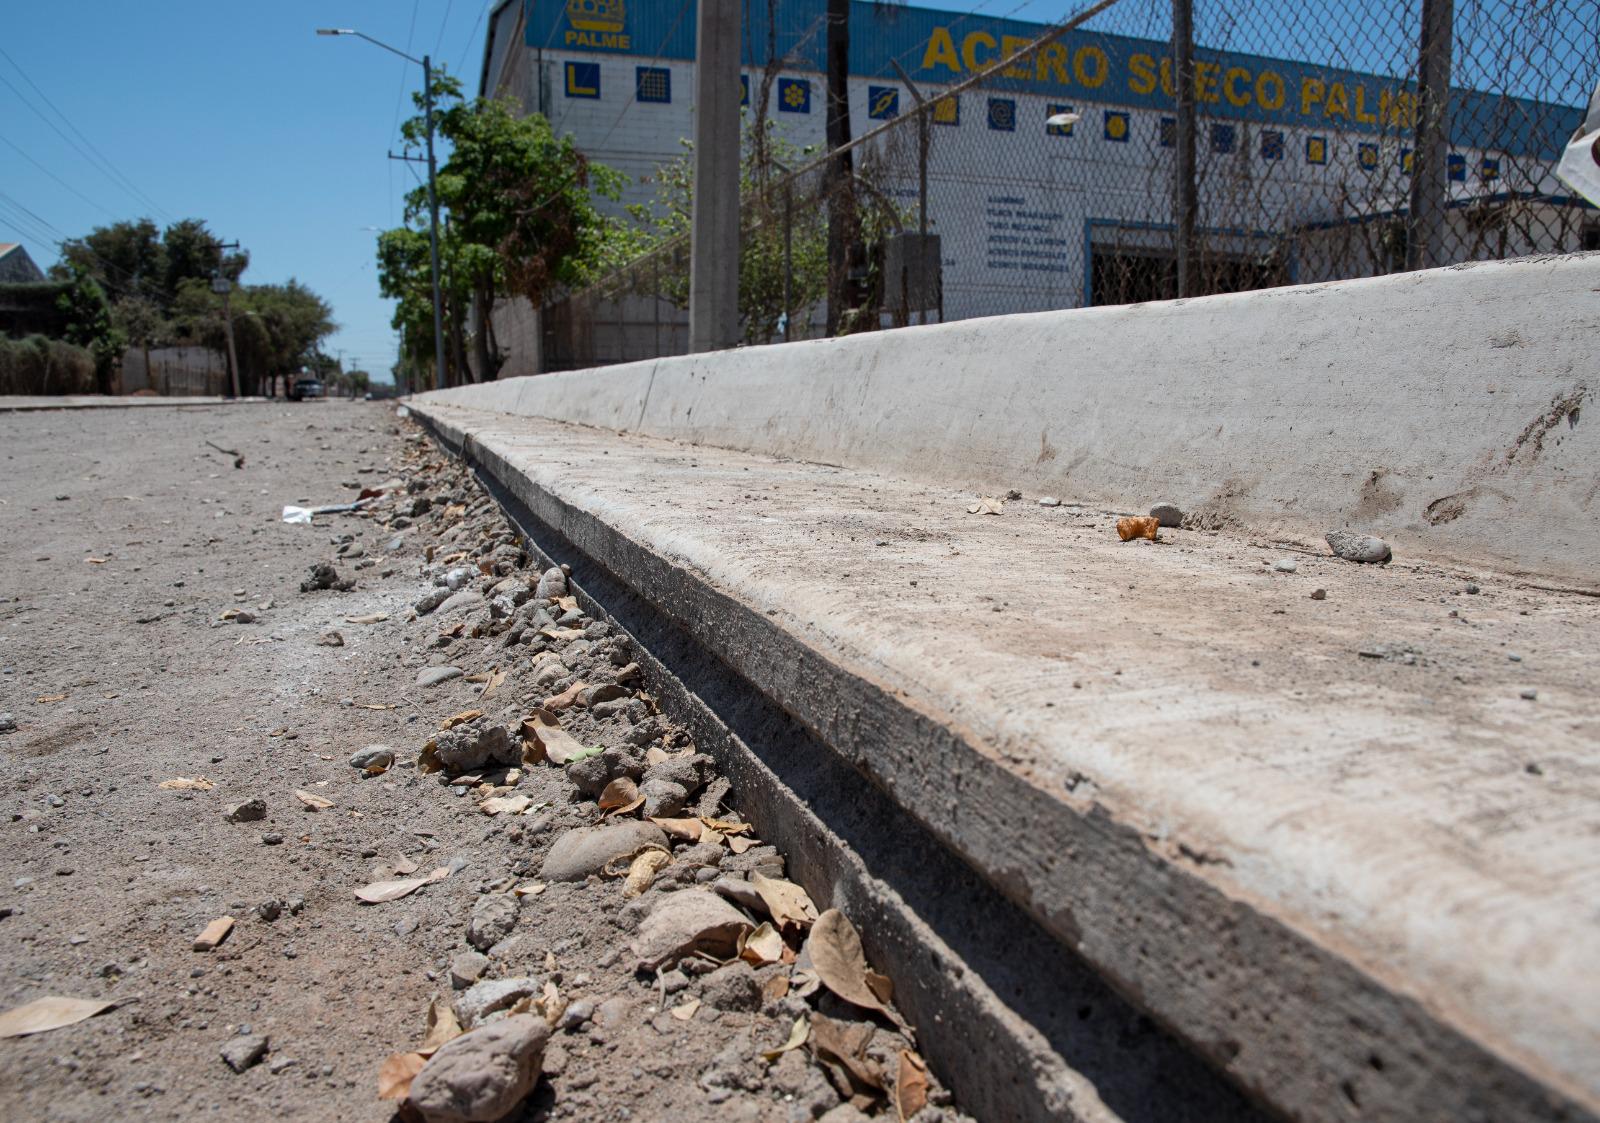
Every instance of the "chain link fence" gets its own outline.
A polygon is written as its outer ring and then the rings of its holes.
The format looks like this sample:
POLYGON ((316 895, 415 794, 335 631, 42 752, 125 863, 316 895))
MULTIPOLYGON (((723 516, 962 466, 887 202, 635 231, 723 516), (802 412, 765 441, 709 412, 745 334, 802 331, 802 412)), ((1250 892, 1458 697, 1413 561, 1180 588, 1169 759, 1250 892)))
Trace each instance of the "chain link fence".
MULTIPOLYGON (((746 123, 741 206, 740 316, 745 342, 757 344, 976 316, 1132 302, 1373 275, 1429 265, 1600 248, 1600 218, 1552 172, 1600 74, 1600 0, 1310 0, 1293 6, 1265 0, 1102 0, 1065 25, 1046 29, 988 15, 894 10, 853 17, 852 35, 879 35, 902 49, 878 52, 878 73, 851 76, 852 144, 831 154, 790 143, 777 119, 800 53, 775 51, 766 67, 745 72, 746 123)), ((680 214, 654 250, 586 289, 566 294, 541 310, 542 370, 571 369, 687 351, 688 264, 686 159, 674 177, 680 214)), ((794 42, 822 34, 811 25, 794 42)))

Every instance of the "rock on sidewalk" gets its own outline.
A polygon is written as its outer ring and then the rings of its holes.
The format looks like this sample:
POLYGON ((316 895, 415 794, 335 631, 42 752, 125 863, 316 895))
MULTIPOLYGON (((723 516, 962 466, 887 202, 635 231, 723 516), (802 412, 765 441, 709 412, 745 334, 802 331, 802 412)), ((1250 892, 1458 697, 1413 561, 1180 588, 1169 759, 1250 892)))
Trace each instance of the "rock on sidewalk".
POLYGON ((541 574, 535 593, 535 598, 542 601, 551 598, 567 595, 568 587, 565 573, 558 567, 552 567, 541 574))
POLYGON ((259 1062, 266 1054, 269 1048, 269 1038, 262 1035, 248 1035, 231 1038, 220 1050, 221 1057, 235 1073, 241 1073, 259 1062))
POLYGON ((1176 504, 1169 502, 1158 502, 1149 509, 1149 516, 1156 518, 1160 527, 1169 528, 1177 528, 1181 526, 1183 516, 1183 512, 1176 504))
POLYGON ((512 738, 503 725, 487 723, 484 718, 480 717, 440 732, 434 739, 434 754, 439 763, 449 771, 458 772, 482 767, 492 763, 514 767, 522 763, 522 750, 520 744, 512 738))
POLYGON ((418 673, 415 684, 420 687, 431 687, 462 676, 464 672, 460 668, 452 666, 437 666, 425 668, 418 673))
POLYGON ((738 937, 755 926, 725 899, 703 889, 686 889, 671 893, 659 899, 641 923, 638 933, 631 945, 640 969, 650 970, 673 965, 686 956, 703 951, 719 959, 728 959, 736 952, 738 937))
POLYGON ((491 1013, 509 1008, 522 998, 540 993, 542 982, 534 977, 514 977, 477 982, 456 997, 454 1008, 462 1025, 470 1028, 491 1013))
POLYGON ((1383 563, 1389 561, 1392 555, 1390 547, 1383 539, 1346 529, 1337 529, 1328 532, 1325 537, 1332 551, 1338 556, 1346 560, 1369 563, 1383 563))
POLYGON ((544 1052, 551 1032, 544 1019, 522 1013, 455 1038, 439 1049, 427 1062, 411 1084, 406 1103, 428 1123, 488 1123, 508 1115, 531 1091, 541 1075, 544 1052))
POLYGON ((467 933, 467 942, 480 951, 486 951, 513 931, 519 912, 517 898, 504 892, 482 896, 474 905, 467 933))
POLYGON ((230 822, 239 823, 257 821, 264 819, 267 813, 267 805, 261 798, 253 798, 228 807, 225 813, 225 819, 230 822))
POLYGON ((664 832, 654 824, 639 820, 631 820, 597 827, 574 829, 561 836, 551 847, 542 864, 542 878, 548 881, 580 881, 592 873, 600 873, 613 859, 630 856, 645 846, 654 844, 671 851, 664 832))

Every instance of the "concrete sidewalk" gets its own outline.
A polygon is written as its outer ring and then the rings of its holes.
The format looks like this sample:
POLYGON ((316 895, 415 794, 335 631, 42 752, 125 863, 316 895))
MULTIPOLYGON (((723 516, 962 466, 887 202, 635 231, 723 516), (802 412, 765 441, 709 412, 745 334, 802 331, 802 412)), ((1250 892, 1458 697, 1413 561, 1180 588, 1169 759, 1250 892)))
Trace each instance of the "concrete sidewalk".
POLYGON ((1291 1117, 1314 1119, 1600 1119, 1600 925, 1592 906, 1600 887, 1600 722, 1591 703, 1600 680, 1600 601, 1531 587, 1494 572, 1399 560, 1385 569, 1336 561, 1314 537, 1163 530, 1161 543, 1117 541, 1113 511, 1012 501, 998 517, 966 513, 973 494, 948 485, 681 444, 475 410, 424 397, 409 406, 548 525, 676 620, 686 632, 805 725, 1108 980, 1259 1099, 1291 1117))
POLYGON ((273 400, 261 397, 248 397, 237 399, 213 397, 67 395, 63 396, 0 396, 0 413, 58 410, 107 409, 127 408, 196 407, 235 404, 264 404, 273 400))

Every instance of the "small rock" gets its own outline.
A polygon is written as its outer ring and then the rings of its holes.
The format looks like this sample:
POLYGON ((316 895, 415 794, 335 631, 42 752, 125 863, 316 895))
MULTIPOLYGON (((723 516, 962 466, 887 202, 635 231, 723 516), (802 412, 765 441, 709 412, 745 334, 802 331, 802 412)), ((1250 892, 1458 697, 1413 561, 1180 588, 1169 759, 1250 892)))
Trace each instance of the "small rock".
POLYGON ((239 823, 257 821, 264 819, 267 813, 267 806, 264 800, 256 797, 228 807, 225 812, 225 819, 230 822, 239 823))
POLYGON ((318 641, 318 645, 332 647, 343 647, 345 643, 342 633, 336 630, 331 630, 322 635, 318 641))
POLYGON ((482 594, 472 589, 463 589, 450 596, 438 606, 438 612, 443 615, 479 607, 485 604, 486 600, 482 594))
POLYGON ((250 624, 255 622, 257 618, 253 613, 247 610, 241 610, 236 612, 233 618, 234 623, 240 625, 250 624))
POLYGON ((670 850, 664 832, 653 824, 639 819, 593 827, 573 829, 559 837, 546 854, 541 870, 541 879, 548 881, 579 881, 593 873, 599 873, 614 859, 631 855, 647 845, 653 844, 670 850))
POLYGON ((245 1035, 232 1038, 221 1047, 220 1054, 222 1058, 235 1073, 242 1073, 259 1062, 269 1050, 269 1038, 263 1035, 245 1035))
POLYGON ((8 712, 6 713, 0 713, 0 733, 7 733, 14 732, 17 728, 17 724, 16 720, 12 714, 8 712))
POLYGON ((1388 544, 1380 538, 1344 529, 1337 529, 1328 532, 1325 537, 1334 554, 1346 560, 1368 563, 1385 563, 1391 559, 1392 553, 1388 544))
POLYGON ((540 993, 542 985, 540 980, 530 977, 515 977, 502 979, 480 981, 464 991, 455 999, 454 1007, 462 1025, 469 1028, 488 1015, 511 1006, 523 997, 540 993))
POLYGON ((519 911, 518 900, 514 895, 506 893, 496 893, 483 896, 474 905, 467 933, 467 942, 481 951, 486 951, 511 933, 515 926, 519 911))
POLYGON ((1310 599, 1318 601, 1326 600, 1326 589, 1319 588, 1312 591, 1310 595, 1310 599))
POLYGON ((449 570, 445 576, 445 585, 452 592, 459 591, 478 574, 474 568, 465 566, 459 566, 449 570))
POLYGON ((435 755, 441 765, 455 773, 494 764, 516 767, 522 763, 521 745, 511 737, 503 725, 488 724, 481 717, 436 734, 435 740, 435 755))
POLYGON ((1149 516, 1157 519, 1159 526, 1167 528, 1176 528, 1182 526, 1183 512, 1176 504, 1163 501, 1152 505, 1148 512, 1149 516))
POLYGON ((842 1103, 820 1115, 816 1123, 871 1123, 871 1118, 849 1103, 842 1103))
POLYGON ((1293 573, 1297 571, 1297 562, 1293 559, 1286 558, 1276 562, 1273 567, 1276 572, 1293 573))
POLYGON ((1464 592, 1470 595, 1478 595, 1481 591, 1480 587, 1475 583, 1469 583, 1465 587, 1464 592))
POLYGON ((420 687, 432 687, 460 677, 464 674, 462 669, 452 666, 436 666, 424 668, 416 677, 416 685, 420 687))
POLYGON ((269 832, 261 836, 261 844, 271 846, 279 845, 283 843, 283 837, 281 833, 275 832, 269 832))
POLYGON ((1046 495, 1048 496, 1041 496, 1037 501, 1038 505, 1042 507, 1052 508, 1061 506, 1061 501, 1058 497, 1046 495))
POLYGON ((263 921, 270 922, 277 920, 283 911, 284 905, 282 901, 274 899, 261 902, 256 907, 257 914, 263 921))
POLYGON ((1537 700, 1538 694, 1537 690, 1532 688, 1525 688, 1520 693, 1520 697, 1524 700, 1532 701, 1537 700))
POLYGON ((566 766, 565 772, 582 794, 591 799, 597 798, 612 778, 612 770, 603 755, 593 755, 574 762, 566 766))
POLYGON ((735 954, 738 937, 754 927, 747 918, 724 899, 703 889, 682 889, 659 898, 643 920, 631 946, 641 969, 650 970, 675 964, 685 956, 700 952, 724 959, 735 954))
POLYGON ((349 759, 350 766, 359 770, 377 767, 387 768, 393 764, 396 755, 392 748, 379 744, 374 744, 357 751, 349 759))
POLYGON ((571 1002, 561 1016, 558 1022, 558 1027, 566 1031, 572 1032, 577 1030, 594 1017, 596 1010, 596 1004, 593 999, 583 998, 571 1002))
POLYGON ((334 566, 326 562, 319 562, 311 566, 308 578, 300 584, 300 592, 308 592, 329 589, 347 591, 354 587, 355 581, 341 578, 334 566))
POLYGON ((639 786, 638 792, 645 800, 643 814, 647 817, 671 817, 677 815, 687 803, 690 794, 682 785, 668 780, 652 779, 639 786))
POLYGON ((543 1018, 521 1013, 449 1041, 430 1058, 412 1082, 406 1102, 428 1123, 488 1123, 508 1115, 532 1090, 541 1075, 543 1057, 551 1031, 543 1018))
POLYGON ((446 588, 437 588, 426 594, 413 605, 414 609, 419 616, 427 615, 433 612, 452 595, 452 591, 446 588))
POLYGON ((478 982, 489 966, 489 958, 477 950, 458 953, 452 960, 450 966, 450 979, 454 989, 463 990, 478 982))
POLYGON ((713 891, 746 908, 760 914, 766 912, 766 905, 752 883, 744 879, 724 876, 719 878, 710 886, 713 891))
POLYGON ((702 980, 702 997, 706 1003, 718 1009, 750 1012, 760 1009, 762 1002, 761 987, 750 964, 739 960, 714 970, 702 980))
POLYGON ((552 567, 544 572, 540 578, 535 591, 535 598, 540 601, 556 597, 568 595, 568 587, 566 576, 560 568, 552 567))

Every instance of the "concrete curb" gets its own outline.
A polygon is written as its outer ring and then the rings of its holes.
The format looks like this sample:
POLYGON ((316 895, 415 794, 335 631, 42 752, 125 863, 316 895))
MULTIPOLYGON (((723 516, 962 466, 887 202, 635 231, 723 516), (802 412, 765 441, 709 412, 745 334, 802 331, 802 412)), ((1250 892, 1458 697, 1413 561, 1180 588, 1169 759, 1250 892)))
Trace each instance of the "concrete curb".
POLYGON ((1225 894, 1192 863, 1174 859, 1126 825, 1044 795, 977 749, 969 732, 811 646, 799 636, 607 519, 605 513, 583 509, 520 472, 493 433, 465 433, 442 411, 418 401, 412 410, 517 501, 803 725, 820 744, 861 772, 933 835, 1030 914, 1043 929, 1263 1103, 1291 1117, 1317 1119, 1596 1119, 1595 1107, 1553 1073, 1536 1073, 1490 1046, 1449 1014, 1411 997, 1403 980, 1380 978, 1358 966, 1361 956, 1325 943, 1253 901, 1225 894))
POLYGON ((38 397, 0 397, 0 413, 15 413, 69 410, 161 408, 197 408, 224 405, 249 405, 268 404, 272 399, 256 397, 235 399, 218 397, 114 397, 88 396, 38 397))

